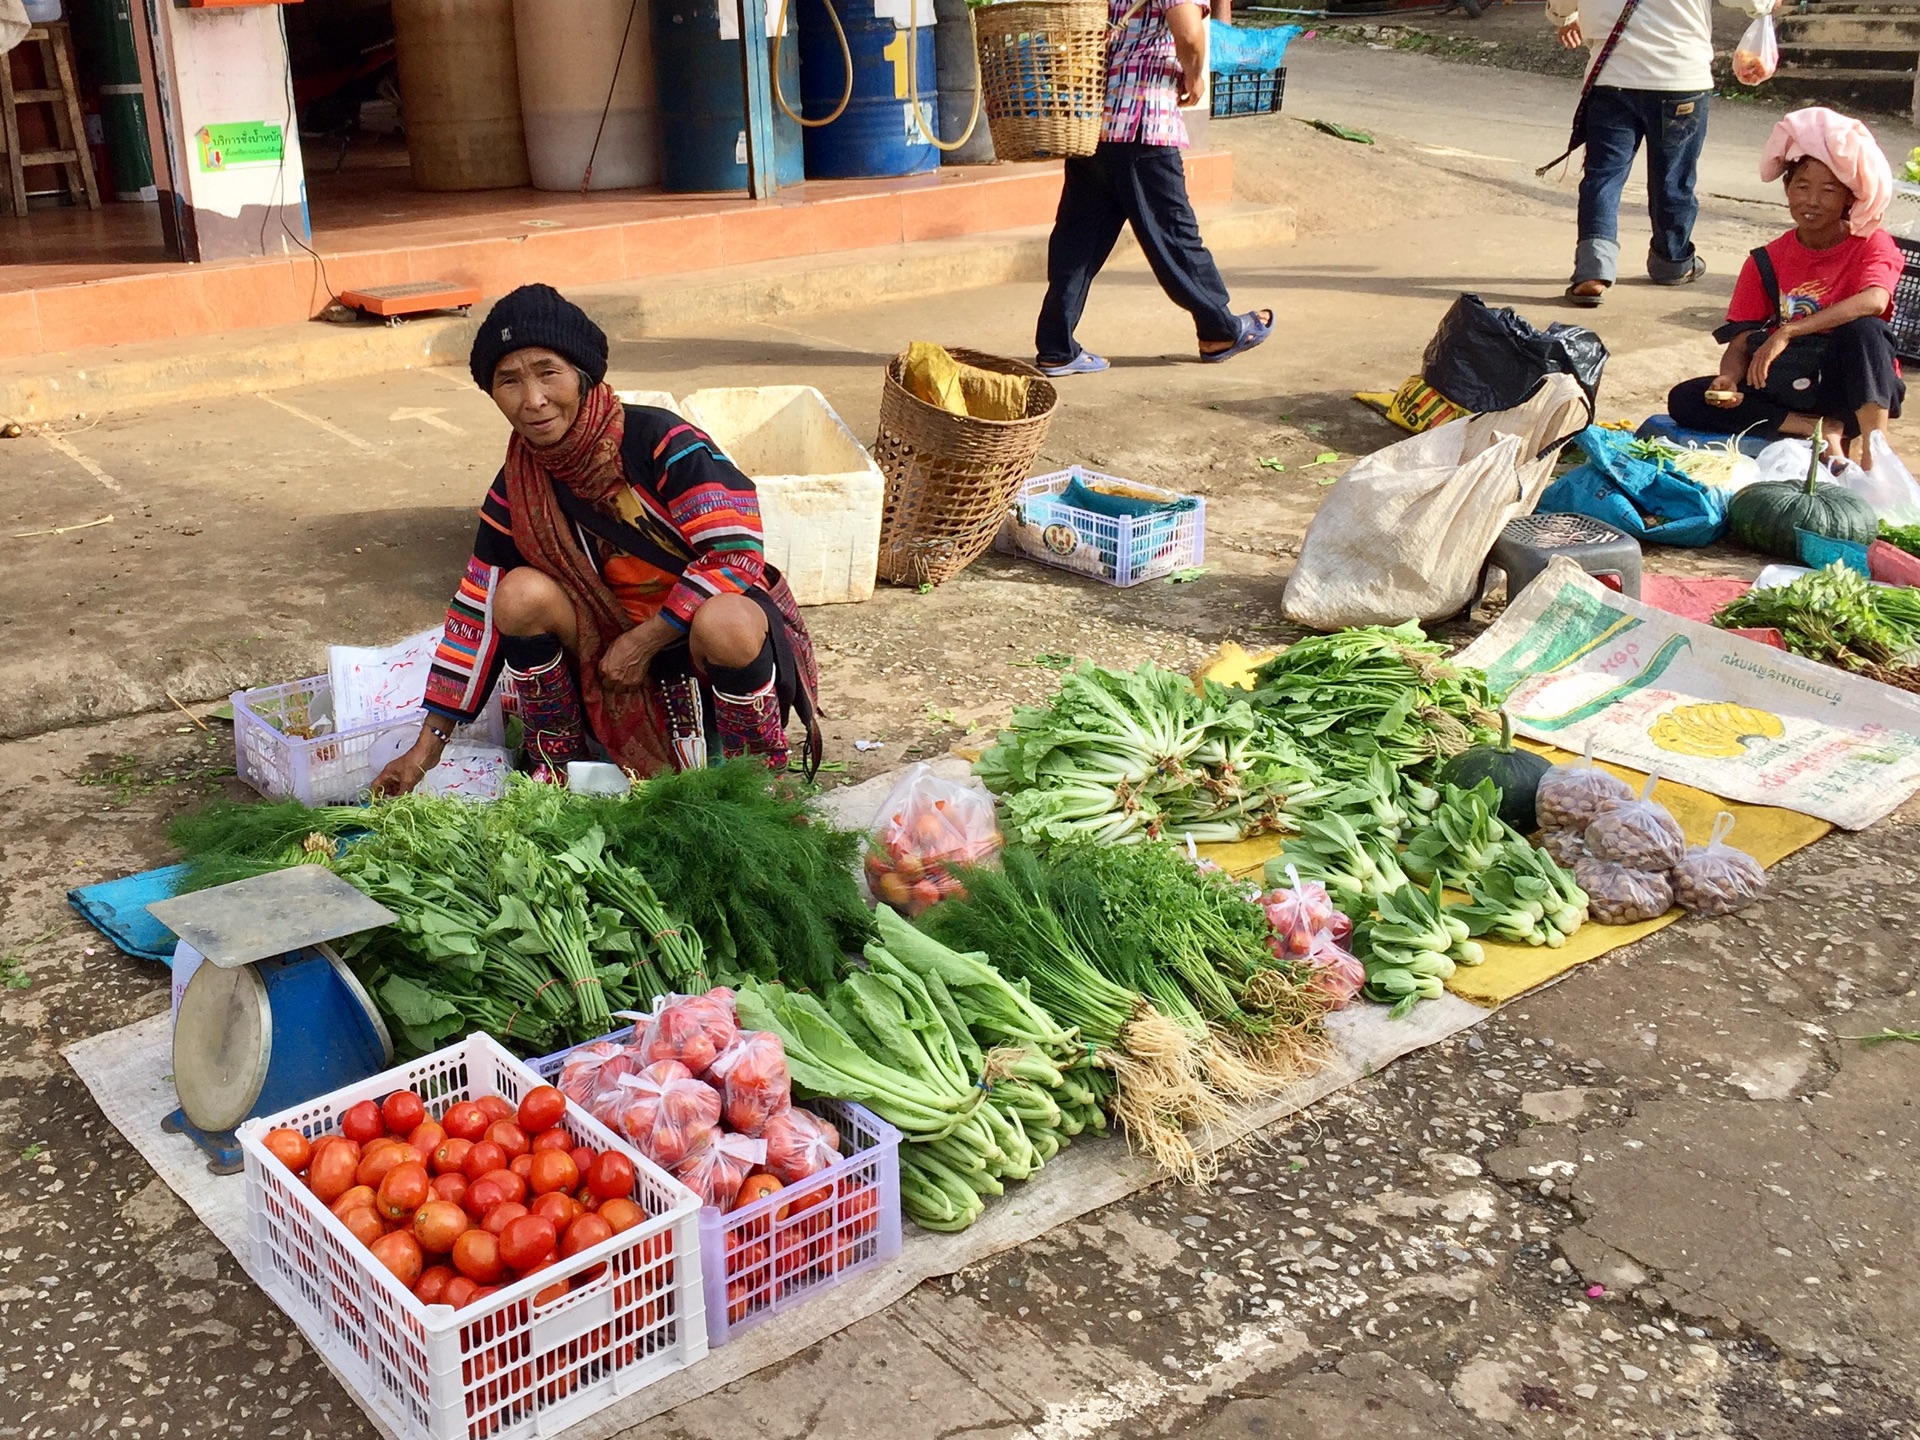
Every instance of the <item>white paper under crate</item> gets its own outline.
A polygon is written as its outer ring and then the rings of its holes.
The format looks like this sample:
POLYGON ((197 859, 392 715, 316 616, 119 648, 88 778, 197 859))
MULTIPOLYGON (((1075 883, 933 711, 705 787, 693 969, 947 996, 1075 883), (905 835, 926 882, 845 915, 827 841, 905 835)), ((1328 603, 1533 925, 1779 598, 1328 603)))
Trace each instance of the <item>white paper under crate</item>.
POLYGON ((1204 556, 1204 499, 1076 467, 1025 480, 995 542, 1000 553, 1023 555, 1049 566, 1126 587, 1202 564, 1204 556), (1181 504, 1181 508, 1138 516, 1109 516, 1068 503, 1060 496, 1075 479, 1092 488, 1110 487, 1128 497, 1168 504, 1181 504))
POLYGON ((702 389, 681 401, 681 414, 707 432, 741 471, 754 481, 759 500, 767 560, 783 573, 800 605, 858 602, 871 598, 875 587, 885 481, 875 462, 817 389, 806 385, 702 389))
POLYGON ((699 1200, 571 1101, 562 1124, 578 1145, 619 1151, 636 1167, 634 1198, 650 1219, 458 1310, 420 1303, 262 1143, 269 1130, 286 1125, 314 1139, 337 1131, 342 1114, 355 1103, 409 1088, 420 1094, 436 1119, 455 1101, 496 1094, 515 1104, 541 1079, 487 1035, 480 1035, 276 1115, 245 1122, 236 1132, 244 1154, 255 1268, 268 1293, 334 1367, 360 1405, 408 1440, 511 1440, 550 1435, 705 1355, 708 1348, 698 1226, 699 1200), (553 1284, 594 1272, 598 1276, 539 1307, 533 1297, 553 1284))

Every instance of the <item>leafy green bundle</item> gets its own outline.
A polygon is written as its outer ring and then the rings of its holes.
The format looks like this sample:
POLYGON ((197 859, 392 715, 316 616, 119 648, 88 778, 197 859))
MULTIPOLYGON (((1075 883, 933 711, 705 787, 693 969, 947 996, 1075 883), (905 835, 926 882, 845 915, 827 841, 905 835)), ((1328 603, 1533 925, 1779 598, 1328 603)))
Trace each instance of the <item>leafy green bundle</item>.
POLYGON ((1911 658, 1920 646, 1920 593, 1903 587, 1878 586, 1845 564, 1838 562, 1779 586, 1751 590, 1716 611, 1712 623, 1723 628, 1775 628, 1791 652, 1909 689, 1920 689, 1920 675, 1911 658))

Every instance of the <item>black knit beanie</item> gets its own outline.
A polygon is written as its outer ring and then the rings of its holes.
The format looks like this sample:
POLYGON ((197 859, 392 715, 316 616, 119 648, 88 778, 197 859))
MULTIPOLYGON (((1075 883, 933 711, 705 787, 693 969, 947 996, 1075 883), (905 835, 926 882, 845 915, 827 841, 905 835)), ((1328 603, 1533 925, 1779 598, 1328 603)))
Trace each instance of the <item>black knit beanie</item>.
POLYGON ((536 346, 553 350, 581 370, 590 384, 598 385, 606 375, 609 343, 604 332, 577 306, 548 285, 530 284, 515 289, 495 303, 476 333, 470 355, 470 371, 478 387, 490 394, 495 371, 501 360, 515 351, 536 346))

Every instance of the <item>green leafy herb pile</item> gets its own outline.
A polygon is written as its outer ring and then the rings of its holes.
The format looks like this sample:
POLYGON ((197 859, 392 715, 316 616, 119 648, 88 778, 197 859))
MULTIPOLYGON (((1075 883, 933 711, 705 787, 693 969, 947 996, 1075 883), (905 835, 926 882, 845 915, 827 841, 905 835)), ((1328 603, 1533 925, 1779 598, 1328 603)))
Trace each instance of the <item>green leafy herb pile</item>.
POLYGON ((1905 689, 1920 691, 1920 668, 1913 662, 1920 649, 1920 593, 1906 587, 1878 586, 1843 563, 1837 562, 1784 585, 1752 590, 1725 605, 1712 618, 1721 628, 1775 628, 1790 651, 1905 689))

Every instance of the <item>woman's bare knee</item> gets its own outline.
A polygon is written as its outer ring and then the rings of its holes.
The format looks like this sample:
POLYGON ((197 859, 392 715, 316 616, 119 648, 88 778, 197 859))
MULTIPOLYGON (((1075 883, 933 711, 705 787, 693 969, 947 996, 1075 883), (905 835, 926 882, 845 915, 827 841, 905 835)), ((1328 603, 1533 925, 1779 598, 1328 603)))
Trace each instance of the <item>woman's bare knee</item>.
POLYGON ((496 628, 505 634, 521 636, 551 634, 558 636, 568 648, 572 647, 574 631, 572 606, 562 588, 548 576, 528 566, 520 566, 506 572, 496 584, 493 599, 493 618, 496 628))
POLYGON ((725 668, 740 668, 750 665, 758 658, 767 638, 768 624, 765 613, 756 602, 742 595, 720 595, 705 601, 695 613, 689 641, 695 658, 702 665, 715 665, 725 668))

